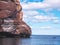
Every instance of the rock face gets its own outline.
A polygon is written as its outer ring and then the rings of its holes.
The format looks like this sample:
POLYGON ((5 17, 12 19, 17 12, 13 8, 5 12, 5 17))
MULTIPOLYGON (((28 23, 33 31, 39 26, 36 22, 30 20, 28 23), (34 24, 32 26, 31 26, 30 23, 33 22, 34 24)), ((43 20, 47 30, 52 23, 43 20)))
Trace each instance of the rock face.
POLYGON ((0 1, 0 18, 5 18, 11 15, 11 13, 13 13, 14 12, 16 8, 15 9, 16 5, 12 2, 8 2, 8 3, 4 1, 0 1))
POLYGON ((23 15, 22 8, 20 4, 19 0, 0 0, 0 37, 3 36, 8 36, 8 38, 10 34, 11 37, 14 36, 26 37, 30 37, 31 33, 31 28, 21 19, 23 19, 23 15))

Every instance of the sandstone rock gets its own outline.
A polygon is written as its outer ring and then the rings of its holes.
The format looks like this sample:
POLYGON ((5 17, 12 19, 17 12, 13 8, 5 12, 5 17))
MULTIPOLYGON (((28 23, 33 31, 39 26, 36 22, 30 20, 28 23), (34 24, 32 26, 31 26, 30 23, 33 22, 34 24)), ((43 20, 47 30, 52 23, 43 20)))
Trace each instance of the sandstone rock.
POLYGON ((14 13, 14 12, 16 8, 14 7, 16 7, 15 3, 12 2, 0 1, 0 18, 5 18, 9 16, 13 13, 14 13))
POLYGON ((17 27, 17 31, 16 29, 17 33, 17 34, 21 34, 22 37, 22 35, 25 36, 30 36, 31 34, 31 28, 23 21, 22 20, 18 26, 17 27))
POLYGON ((23 19, 23 15, 22 8, 20 4, 19 0, 0 0, 0 37, 1 35, 5 37, 5 36, 9 37, 10 36, 11 37, 16 36, 20 37, 18 36, 23 37, 30 37, 31 33, 31 28, 21 19, 23 19))

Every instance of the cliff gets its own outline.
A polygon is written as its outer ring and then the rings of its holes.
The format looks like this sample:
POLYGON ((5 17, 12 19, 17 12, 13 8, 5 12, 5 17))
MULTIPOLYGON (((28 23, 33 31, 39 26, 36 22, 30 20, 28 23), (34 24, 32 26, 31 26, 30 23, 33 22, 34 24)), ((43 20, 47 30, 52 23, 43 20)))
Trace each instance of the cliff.
POLYGON ((8 0, 2 0, 4 1, 0 0, 0 37, 3 36, 7 37, 8 36, 10 35, 12 37, 13 36, 26 37, 30 37, 31 33, 31 29, 30 26, 27 25, 22 19, 23 19, 23 15, 22 8, 20 4, 19 0, 10 0, 6 1, 8 0))

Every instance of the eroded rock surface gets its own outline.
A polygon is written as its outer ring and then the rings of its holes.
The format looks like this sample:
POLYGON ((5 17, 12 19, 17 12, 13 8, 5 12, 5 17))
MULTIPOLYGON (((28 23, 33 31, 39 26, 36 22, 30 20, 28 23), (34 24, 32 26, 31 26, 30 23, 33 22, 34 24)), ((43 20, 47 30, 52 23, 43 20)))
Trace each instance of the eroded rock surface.
POLYGON ((18 35, 22 37, 30 37, 31 33, 31 28, 21 19, 23 19, 23 15, 22 8, 20 4, 19 0, 0 0, 0 36, 3 35, 4 35, 6 34, 1 32, 6 32, 8 34, 5 36, 9 36, 8 33, 14 35, 18 35))

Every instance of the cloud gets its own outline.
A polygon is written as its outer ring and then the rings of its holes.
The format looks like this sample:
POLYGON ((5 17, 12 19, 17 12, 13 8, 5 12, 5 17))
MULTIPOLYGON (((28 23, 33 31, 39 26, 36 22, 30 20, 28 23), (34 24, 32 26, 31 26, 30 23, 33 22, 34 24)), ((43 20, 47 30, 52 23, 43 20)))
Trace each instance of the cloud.
POLYGON ((34 21, 34 22, 45 22, 45 21, 51 21, 55 23, 59 23, 59 20, 58 17, 55 16, 49 16, 49 15, 52 15, 50 12, 50 11, 52 11, 53 9, 57 9, 58 11, 60 11, 60 5, 59 4, 60 4, 60 0, 44 0, 43 2, 28 2, 28 3, 24 3, 27 2, 27 0, 25 0, 25 2, 21 3, 22 4, 23 12, 24 12, 24 19, 27 19, 28 18, 30 21, 34 21), (34 9, 38 9, 38 10, 41 9, 44 11, 48 14, 48 16, 45 16, 40 14, 41 12, 39 12, 34 9), (49 13, 49 14, 48 13, 49 13), (39 16, 40 15, 40 16, 39 16), (31 20, 32 19, 32 20, 31 20))
POLYGON ((48 4, 39 2, 38 3, 36 2, 31 2, 27 3, 23 3, 22 5, 23 9, 31 10, 36 9, 44 9, 50 7, 48 4))
POLYGON ((28 11, 23 11, 24 13, 23 12, 24 16, 23 14, 24 19, 23 20, 27 19, 32 20, 30 19, 34 20, 32 19, 35 15, 39 15, 39 12, 38 12, 34 10, 26 10, 28 11))
POLYGON ((53 21, 58 22, 57 20, 60 19, 58 17, 47 15, 49 16, 43 15, 37 15, 33 17, 35 19, 32 21, 39 22, 48 22, 50 21, 55 22, 53 21))
POLYGON ((46 15, 43 14, 38 12, 39 11, 33 10, 27 10, 23 11, 24 13, 23 17, 25 18, 22 20, 33 22, 50 22, 48 21, 55 23, 59 23, 59 17, 57 17, 53 14, 49 13, 46 15))
POLYGON ((49 26, 44 26, 40 27, 40 29, 51 29, 53 27, 49 26))
POLYGON ((29 16, 33 15, 31 16, 35 15, 38 15, 40 13, 34 10, 27 10, 22 12, 24 12, 24 15, 31 15, 29 16))
POLYGON ((53 13, 57 13, 54 11, 52 11, 56 9, 56 10, 60 11, 60 7, 59 3, 60 5, 60 0, 45 0, 42 2, 30 2, 26 0, 25 0, 20 4, 22 5, 24 16, 23 14, 24 20, 25 21, 30 25, 32 29, 32 33, 35 34, 40 34, 38 35, 43 34, 44 36, 44 34, 48 35, 46 34, 51 35, 60 35, 60 26, 59 28, 60 22, 60 17, 56 16, 57 15, 53 13), (42 9, 42 13, 41 11, 42 9), (38 29, 38 33, 37 31, 38 29), (27 2, 27 3, 26 4, 26 2, 27 2), (38 10, 39 10, 39 11, 38 12, 38 10), (40 23, 41 22, 43 23, 40 23), (53 24, 54 23, 56 24, 53 24))
POLYGON ((60 0, 44 0, 44 3, 46 3, 50 5, 51 5, 51 7, 55 8, 56 7, 60 7, 59 3, 60 5, 60 0))
POLYGON ((58 24, 60 24, 60 20, 59 19, 57 20, 53 20, 53 23, 58 24))
POLYGON ((24 10, 25 9, 31 9, 29 10, 34 9, 52 9, 50 8, 60 9, 60 5, 58 4, 60 4, 60 0, 45 0, 42 2, 37 2, 39 3, 35 2, 31 2, 25 3, 21 3, 24 10))

